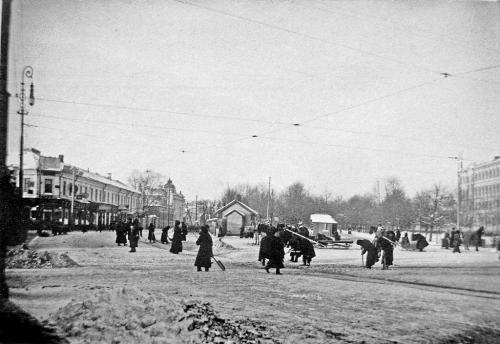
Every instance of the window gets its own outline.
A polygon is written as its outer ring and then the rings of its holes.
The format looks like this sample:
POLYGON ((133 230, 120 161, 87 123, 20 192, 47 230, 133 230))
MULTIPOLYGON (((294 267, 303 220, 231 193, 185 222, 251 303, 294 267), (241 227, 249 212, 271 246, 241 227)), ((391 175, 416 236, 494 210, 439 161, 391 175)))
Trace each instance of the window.
POLYGON ((63 187, 62 194, 65 195, 66 195, 66 181, 63 181, 63 187))
POLYGON ((53 187, 53 183, 52 179, 45 179, 44 184, 44 193, 52 193, 53 187))
POLYGON ((24 178, 24 192, 28 193, 29 194, 34 194, 34 183, 31 178, 24 178))
POLYGON ((72 195, 73 193, 73 184, 71 183, 69 183, 69 191, 68 195, 72 195))

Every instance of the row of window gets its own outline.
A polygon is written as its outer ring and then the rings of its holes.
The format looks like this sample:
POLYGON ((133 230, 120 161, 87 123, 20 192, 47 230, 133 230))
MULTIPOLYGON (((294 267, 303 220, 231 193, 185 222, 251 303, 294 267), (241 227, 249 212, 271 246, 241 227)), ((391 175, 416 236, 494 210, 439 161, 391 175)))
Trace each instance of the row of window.
POLYGON ((489 179, 493 178, 498 177, 500 176, 500 166, 497 167, 492 167, 485 170, 481 171, 474 172, 473 179, 472 181, 472 177, 467 176, 463 177, 463 182, 468 183, 474 181, 489 179))
MULTIPOLYGON (((118 205, 126 204, 133 208, 137 207, 138 199, 124 195, 87 186, 80 184, 75 184, 75 195, 80 194, 86 194, 88 199, 91 201, 107 203, 118 205)), ((42 189, 44 194, 53 194, 55 186, 52 178, 45 178, 43 182, 43 187, 42 189)), ((65 181, 63 181, 61 192, 62 196, 71 196, 73 193, 73 183, 65 181)), ((29 194, 34 194, 34 181, 30 178, 24 178, 24 190, 29 194)))

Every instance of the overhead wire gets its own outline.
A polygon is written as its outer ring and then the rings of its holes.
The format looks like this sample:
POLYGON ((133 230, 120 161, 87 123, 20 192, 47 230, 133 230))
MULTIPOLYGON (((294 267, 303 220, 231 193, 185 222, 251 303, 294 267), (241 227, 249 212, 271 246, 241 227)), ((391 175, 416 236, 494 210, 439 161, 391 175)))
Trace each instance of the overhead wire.
POLYGON ((435 74, 440 74, 444 71, 438 71, 424 66, 418 65, 383 55, 367 50, 351 46, 344 43, 336 42, 312 35, 280 26, 255 19, 239 15, 222 10, 221 10, 184 0, 173 0, 173 1, 215 13, 252 23, 257 24, 279 31, 284 32, 320 42, 345 48, 345 49, 353 51, 380 59, 390 61, 399 65, 409 66, 435 74))

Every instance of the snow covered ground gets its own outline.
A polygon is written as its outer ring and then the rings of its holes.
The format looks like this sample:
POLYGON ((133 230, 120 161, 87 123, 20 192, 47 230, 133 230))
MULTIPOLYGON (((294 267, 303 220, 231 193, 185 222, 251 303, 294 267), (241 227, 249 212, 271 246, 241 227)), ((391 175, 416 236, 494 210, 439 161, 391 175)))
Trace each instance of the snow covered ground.
MULTIPOLYGON (((395 250, 395 266, 390 270, 382 270, 379 263, 371 270, 362 268, 360 250, 355 244, 350 249, 317 249, 310 268, 286 260, 283 275, 267 274, 257 260, 258 246, 252 245, 253 240, 230 237, 215 241, 214 253, 223 261, 227 269, 224 273, 214 264, 210 272, 197 272, 193 265, 197 250, 195 234, 189 234, 182 253, 178 255, 169 254, 170 245, 141 241, 136 253, 128 253, 128 247, 116 246, 113 232, 72 232, 67 235, 35 239, 30 245, 32 249, 57 253, 65 253, 80 266, 67 268, 37 269, 10 269, 7 273, 13 301, 39 319, 53 322, 72 343, 135 343, 211 342, 284 343, 461 343, 496 343, 500 332, 500 261, 496 250, 488 248, 456 254, 432 244, 422 252, 395 250), (195 306, 200 319, 177 324, 187 303, 195 306), (174 325, 165 320, 168 314, 176 314, 174 325), (213 319, 224 319, 227 323, 222 330, 221 323, 213 319), (119 296, 124 292, 131 297, 119 296)), ((353 240, 367 235, 354 233, 353 240)))

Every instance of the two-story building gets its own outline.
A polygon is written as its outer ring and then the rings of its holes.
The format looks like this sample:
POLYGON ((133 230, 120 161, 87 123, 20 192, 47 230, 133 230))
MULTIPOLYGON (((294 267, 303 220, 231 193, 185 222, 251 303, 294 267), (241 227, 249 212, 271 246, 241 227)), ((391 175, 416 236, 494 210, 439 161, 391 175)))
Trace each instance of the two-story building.
MULTIPOLYGON (((23 199, 26 205, 31 208, 31 215, 34 219, 55 221, 64 224, 69 224, 73 212, 76 224, 86 225, 90 224, 107 226, 120 216, 136 216, 141 214, 142 210, 141 194, 129 186, 117 180, 112 180, 111 175, 105 176, 65 163, 63 154, 56 157, 43 156, 37 149, 30 149, 24 151, 23 176, 23 199)), ((18 167, 14 167, 17 185, 19 185, 18 174, 18 167)))

